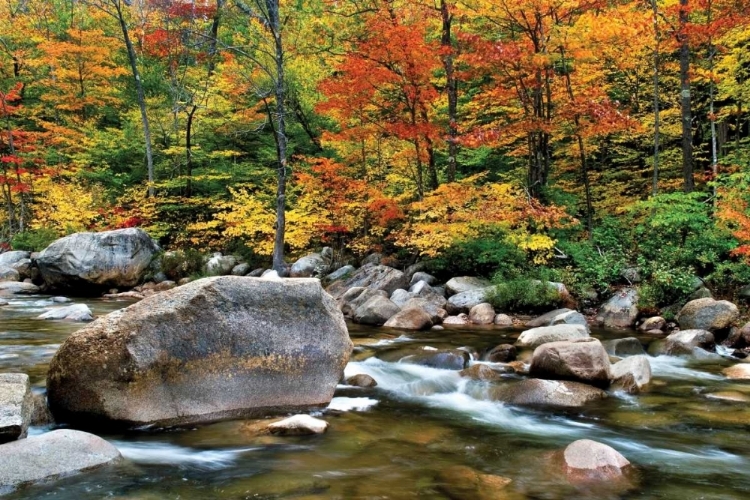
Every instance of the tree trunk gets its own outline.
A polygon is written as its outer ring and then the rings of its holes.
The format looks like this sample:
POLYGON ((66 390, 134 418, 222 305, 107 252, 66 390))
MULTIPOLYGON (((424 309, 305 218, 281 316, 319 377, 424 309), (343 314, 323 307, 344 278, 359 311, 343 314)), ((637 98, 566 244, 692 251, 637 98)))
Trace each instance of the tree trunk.
POLYGON ((272 268, 281 274, 285 268, 284 256, 285 234, 285 199, 287 179, 287 147, 285 105, 285 84, 284 51, 281 30, 281 25, 279 9, 279 0, 266 0, 270 28, 274 41, 275 48, 274 53, 275 70, 274 95, 276 107, 276 127, 278 160, 276 222, 272 268))
POLYGON ((148 197, 154 197, 154 174, 153 157, 151 141, 151 135, 147 113, 145 94, 139 70, 138 71, 136 54, 130 36, 125 17, 120 0, 114 0, 113 2, 116 10, 117 18, 121 28, 127 52, 137 91, 137 98, 143 126, 146 152, 148 183, 148 197))
POLYGON ((458 145, 457 138, 458 134, 457 123, 458 83, 455 75, 453 46, 451 34, 453 16, 450 12, 448 1, 441 0, 440 8, 441 12, 442 24, 441 45, 444 51, 442 59, 444 70, 446 74, 446 89, 448 101, 448 151, 447 182, 455 182, 458 163, 457 164, 458 145))
POLYGON ((691 93, 689 77, 690 55, 689 40, 686 32, 687 24, 689 19, 688 8, 688 0, 680 0, 679 23, 679 32, 678 37, 680 44, 679 56, 680 68, 681 106, 682 136, 683 176, 683 188, 686 193, 692 192, 694 188, 693 168, 692 137, 692 124, 691 93))
POLYGON ((659 166, 660 136, 660 113, 659 90, 659 69, 660 47, 660 34, 658 26, 658 8, 656 0, 651 0, 653 15, 653 19, 655 34, 655 44, 653 54, 653 97, 654 119, 654 142, 653 165, 652 195, 656 196, 658 192, 659 166))

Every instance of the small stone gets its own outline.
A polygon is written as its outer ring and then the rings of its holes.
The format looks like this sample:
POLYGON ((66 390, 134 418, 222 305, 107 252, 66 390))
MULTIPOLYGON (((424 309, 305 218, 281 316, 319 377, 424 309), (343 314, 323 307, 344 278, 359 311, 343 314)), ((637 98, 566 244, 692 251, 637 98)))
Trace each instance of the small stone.
POLYGON ((72 301, 69 298, 61 296, 55 296, 57 297, 52 297, 52 299, 51 300, 56 303, 69 303, 72 301))
POLYGON ((296 415, 286 419, 273 423, 268 426, 269 430, 272 434, 287 436, 300 435, 306 435, 321 434, 327 431, 329 424, 323 420, 315 418, 309 415, 296 415))
POLYGON ((505 327, 509 327, 513 326, 513 321, 511 317, 506 314, 501 313, 496 315, 493 322, 497 326, 505 327))
POLYGON ((353 386, 367 388, 375 387, 379 384, 369 375, 365 374, 358 374, 353 376, 346 379, 346 384, 353 386))
POLYGON ((484 360, 492 362, 509 362, 515 360, 517 355, 517 351, 515 346, 508 344, 502 344, 493 348, 485 355, 484 360))
POLYGON ((468 325, 471 323, 468 315, 462 313, 456 316, 449 316, 444 319, 442 325, 462 326, 468 325))
POLYGON ((739 364, 724 369, 722 373, 729 379, 742 380, 750 380, 750 364, 739 364))

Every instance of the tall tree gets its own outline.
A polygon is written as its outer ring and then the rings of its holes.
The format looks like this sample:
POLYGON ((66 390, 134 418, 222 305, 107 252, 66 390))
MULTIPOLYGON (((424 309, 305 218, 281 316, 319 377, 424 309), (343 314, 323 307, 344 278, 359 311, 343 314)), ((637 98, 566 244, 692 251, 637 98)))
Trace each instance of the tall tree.
POLYGON ((679 44, 680 88, 681 115, 682 133, 681 139, 683 166, 683 190, 688 193, 693 191, 695 186, 694 179, 694 174, 692 126, 692 112, 690 74, 690 42, 688 34, 689 12, 688 0, 680 0, 678 19, 679 23, 677 36, 679 44))

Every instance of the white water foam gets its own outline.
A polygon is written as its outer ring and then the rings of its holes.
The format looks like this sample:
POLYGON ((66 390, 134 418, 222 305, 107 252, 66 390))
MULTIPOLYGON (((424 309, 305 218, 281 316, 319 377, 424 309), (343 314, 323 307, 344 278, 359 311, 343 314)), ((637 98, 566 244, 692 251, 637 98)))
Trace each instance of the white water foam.
POLYGON ((713 374, 687 366, 691 362, 696 361, 688 357, 662 355, 657 357, 649 357, 649 361, 651 365, 652 375, 655 377, 668 378, 684 380, 724 380, 723 376, 713 374))
POLYGON ((334 397, 327 408, 329 410, 346 412, 349 411, 366 411, 379 403, 379 401, 371 398, 363 397, 358 397, 354 398, 350 397, 334 397))
POLYGON ((159 464, 174 465, 187 464, 208 469, 221 469, 232 465, 241 454, 262 448, 252 448, 217 450, 201 450, 160 442, 132 442, 112 441, 124 457, 136 463, 147 464, 159 464))

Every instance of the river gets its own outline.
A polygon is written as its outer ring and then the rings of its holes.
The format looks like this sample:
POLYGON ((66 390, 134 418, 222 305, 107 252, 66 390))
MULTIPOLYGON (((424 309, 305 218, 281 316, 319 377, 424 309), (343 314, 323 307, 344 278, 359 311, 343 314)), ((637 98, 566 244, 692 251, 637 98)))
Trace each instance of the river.
MULTIPOLYGON (((634 396, 615 392, 601 402, 573 411, 531 410, 511 407, 486 399, 487 384, 462 378, 455 372, 397 362, 402 355, 426 348, 463 348, 479 352, 502 343, 512 343, 521 330, 481 328, 420 332, 402 332, 348 325, 356 350, 345 374, 369 373, 380 385, 370 390, 339 385, 330 409, 319 414, 331 424, 327 434, 309 437, 259 436, 245 430, 248 422, 236 421, 190 428, 101 435, 117 446, 128 461, 117 466, 18 491, 5 498, 78 500, 108 498, 123 499, 449 499, 438 479, 442 470, 454 465, 465 465, 484 473, 512 478, 506 499, 640 498, 649 499, 750 499, 750 385, 731 381, 721 375, 721 369, 734 363, 719 356, 701 360, 673 357, 650 358, 654 377, 649 392, 634 396), (549 454, 580 438, 594 439, 613 446, 637 467, 637 486, 628 491, 575 490, 549 467, 549 454), (734 402, 715 398, 717 393, 744 401, 734 402)), ((0 371, 29 373, 35 392, 43 391, 47 366, 56 349, 80 324, 33 319, 52 304, 46 296, 12 297, 10 305, 0 308, 0 371)), ((96 315, 106 314, 129 303, 85 299, 96 315)), ((623 336, 623 332, 593 331, 601 339, 623 336)), ((44 433, 50 429, 33 427, 29 434, 44 433)), ((643 335, 644 344, 653 339, 643 335)))

